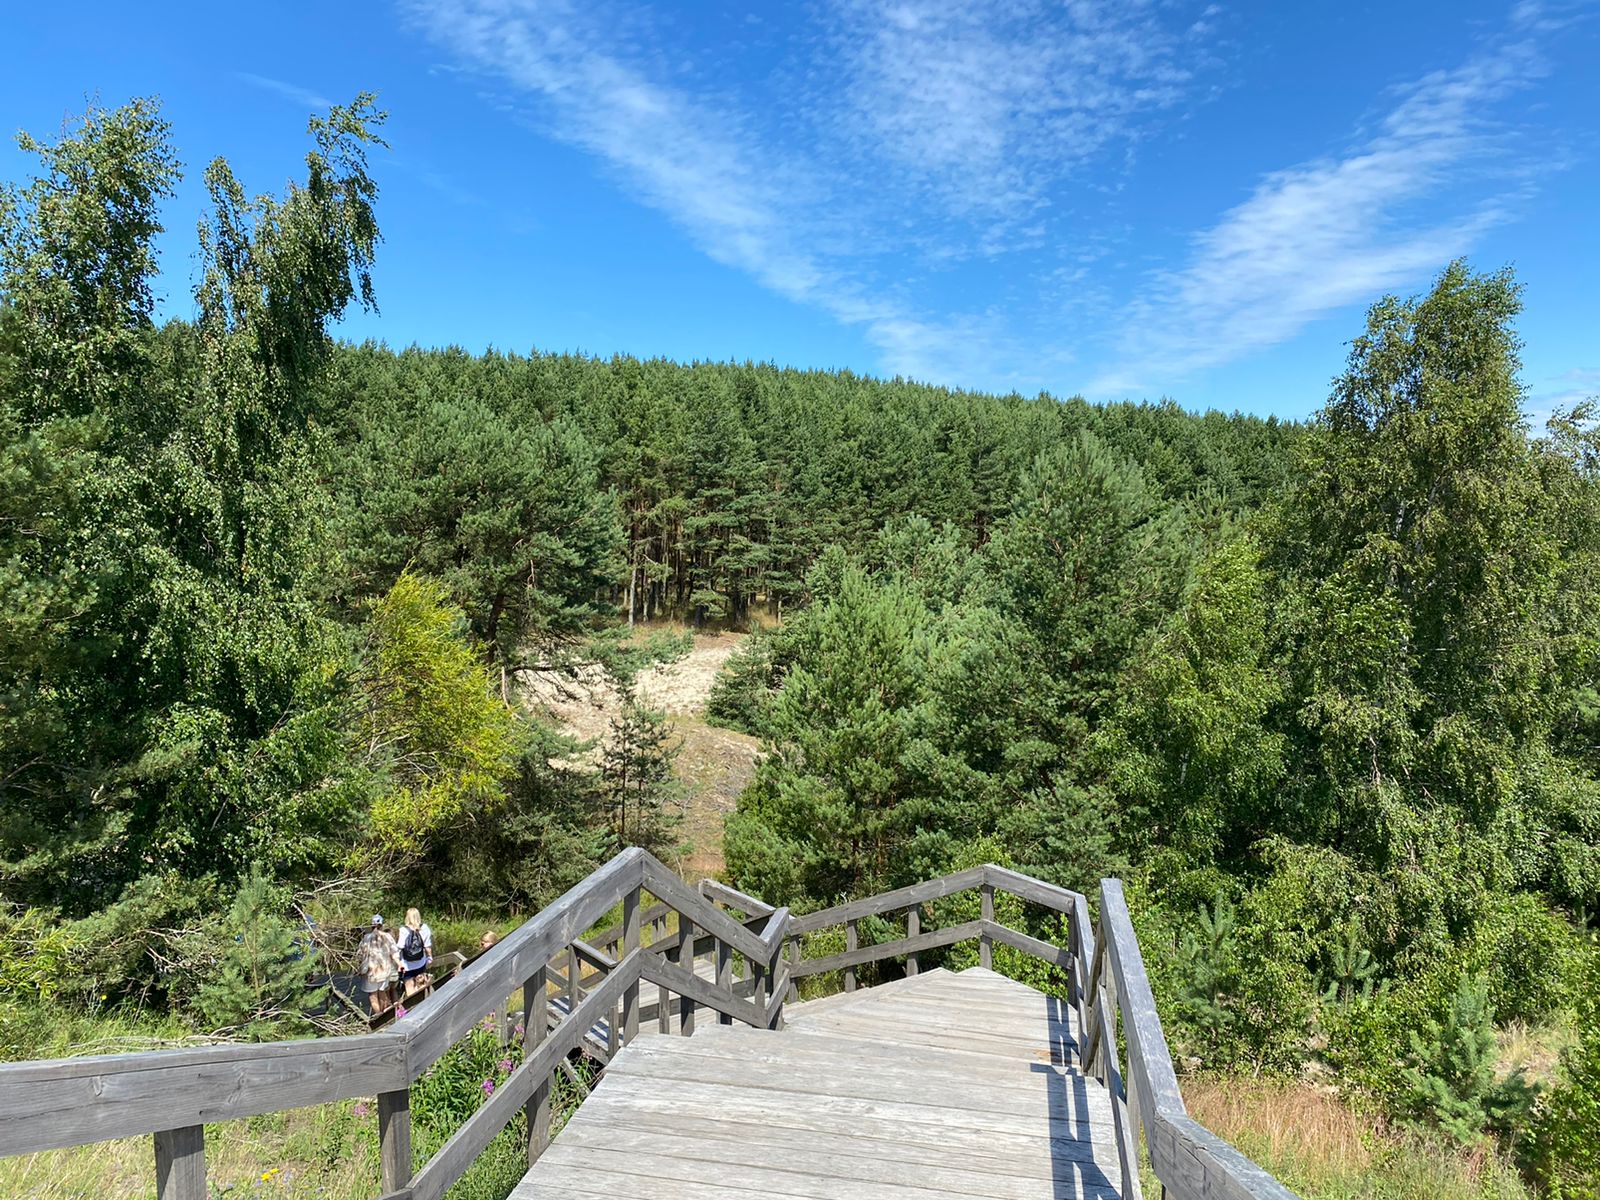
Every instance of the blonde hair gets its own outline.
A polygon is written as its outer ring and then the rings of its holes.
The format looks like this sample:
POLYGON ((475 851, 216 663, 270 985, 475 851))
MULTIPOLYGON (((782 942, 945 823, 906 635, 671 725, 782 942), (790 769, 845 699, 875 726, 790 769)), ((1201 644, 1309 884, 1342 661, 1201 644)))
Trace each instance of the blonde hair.
POLYGON ((421 923, 421 918, 419 910, 415 908, 411 908, 406 911, 405 920, 405 925, 412 929, 420 929, 421 923))

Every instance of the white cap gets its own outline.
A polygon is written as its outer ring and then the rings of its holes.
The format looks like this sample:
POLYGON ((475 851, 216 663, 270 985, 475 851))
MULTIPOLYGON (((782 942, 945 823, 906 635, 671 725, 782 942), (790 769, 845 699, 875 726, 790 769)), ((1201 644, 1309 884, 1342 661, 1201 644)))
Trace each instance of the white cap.
POLYGON ((371 919, 370 925, 375 926, 380 926, 384 925, 384 918, 379 914, 375 914, 371 919))

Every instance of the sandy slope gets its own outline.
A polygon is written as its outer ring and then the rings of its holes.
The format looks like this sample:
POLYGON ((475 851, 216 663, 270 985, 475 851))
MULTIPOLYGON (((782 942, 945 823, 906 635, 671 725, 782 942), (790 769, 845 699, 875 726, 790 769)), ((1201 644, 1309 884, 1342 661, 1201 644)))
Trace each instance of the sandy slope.
MULTIPOLYGON (((688 879, 714 874, 722 868, 722 824, 754 772, 759 742, 753 737, 705 724, 705 704, 718 672, 747 635, 726 633, 695 636, 692 649, 683 659, 644 671, 636 684, 640 701, 666 712, 682 744, 676 770, 687 791, 683 837, 691 846, 685 863, 679 864, 688 879)), ((570 732, 589 742, 603 738, 621 700, 598 673, 584 680, 558 689, 550 680, 535 680, 528 693, 570 732)), ((586 757, 592 762, 597 751, 586 757)))

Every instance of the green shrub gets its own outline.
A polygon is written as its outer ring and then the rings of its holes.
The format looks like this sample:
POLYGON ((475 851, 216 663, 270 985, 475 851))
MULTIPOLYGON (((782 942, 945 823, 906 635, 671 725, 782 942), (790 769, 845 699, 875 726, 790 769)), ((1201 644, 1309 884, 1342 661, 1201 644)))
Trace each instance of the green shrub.
POLYGON ((1402 1071, 1409 1088, 1409 1102, 1413 1113, 1464 1143, 1482 1142, 1487 1130, 1505 1133, 1532 1106, 1534 1091, 1520 1068, 1505 1078, 1496 1078, 1493 1015, 1485 982, 1477 976, 1463 976, 1441 1019, 1430 1019, 1410 1036, 1413 1063, 1402 1071))
POLYGON ((1474 969, 1481 972, 1488 985, 1490 1001, 1499 1020, 1538 1021, 1568 1006, 1572 1002, 1575 978, 1582 964, 1581 944, 1567 920, 1551 910, 1539 896, 1525 893, 1496 897, 1478 926, 1470 959, 1474 969))
POLYGON ((279 1036, 304 1023, 302 1013, 322 995, 309 990, 310 979, 320 966, 320 955, 296 925, 282 915, 288 897, 255 868, 242 883, 223 928, 224 940, 215 966, 199 989, 195 1004, 196 1012, 213 1028, 257 1038, 279 1036))
POLYGON ((761 635, 752 635, 728 659, 716 677, 706 702, 706 715, 709 722, 758 736, 763 734, 773 685, 774 666, 769 639, 761 635))
POLYGON ((1523 1151, 1531 1173, 1547 1188, 1552 1199, 1600 1196, 1600 954, 1589 954, 1578 1006, 1578 1041, 1562 1057, 1562 1082, 1541 1099, 1524 1139, 1523 1151))

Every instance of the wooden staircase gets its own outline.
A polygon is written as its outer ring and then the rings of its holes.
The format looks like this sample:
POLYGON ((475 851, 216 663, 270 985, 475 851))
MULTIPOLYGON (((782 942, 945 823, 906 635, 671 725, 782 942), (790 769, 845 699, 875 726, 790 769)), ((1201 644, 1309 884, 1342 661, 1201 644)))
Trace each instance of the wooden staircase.
POLYGON ((340 1037, 0 1064, 0 1156, 152 1135, 159 1200, 207 1200, 206 1125, 335 1101, 376 1098, 384 1200, 440 1200, 504 1128, 524 1117, 530 1167, 517 1196, 672 1197, 1033 1197, 1141 1200, 1140 1159, 1173 1200, 1293 1200, 1293 1193, 1186 1114, 1120 883, 1102 880, 1097 921, 1085 896, 990 864, 799 916, 708 880, 693 889, 644 851, 624 851, 465 967, 457 978, 383 1031, 340 1037), (522 1060, 424 1163, 411 1146, 410 1088, 454 1047, 488 1024, 510 1038, 512 1004, 522 1007, 522 1060), (553 1082, 584 1055, 605 1065, 605 1075, 551 1142, 553 1082), (989 970, 1000 945, 1045 964, 1051 996, 989 970), (956 974, 921 969, 927 954, 975 942, 979 967, 956 974), (1035 915, 1029 933, 996 920, 996 895, 1035 915), (797 988, 836 979, 843 991, 799 1004, 797 988), (888 983, 858 989, 858 973, 867 966, 888 983), (596 926, 620 908, 621 922, 595 933, 596 926))
POLYGON ((984 1197, 1113 1200, 1124 1195, 1111 1099, 1105 1084, 1081 1072, 1075 1013, 1070 1006, 986 969, 973 968, 955 975, 939 969, 882 986, 789 1006, 782 1033, 709 1024, 688 1037, 642 1036, 619 1053, 596 1088, 514 1192, 515 1200, 584 1196, 714 1200, 767 1196, 898 1200, 984 1197))

